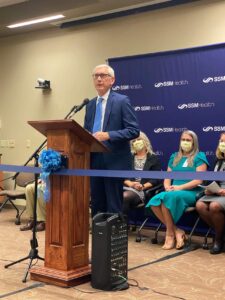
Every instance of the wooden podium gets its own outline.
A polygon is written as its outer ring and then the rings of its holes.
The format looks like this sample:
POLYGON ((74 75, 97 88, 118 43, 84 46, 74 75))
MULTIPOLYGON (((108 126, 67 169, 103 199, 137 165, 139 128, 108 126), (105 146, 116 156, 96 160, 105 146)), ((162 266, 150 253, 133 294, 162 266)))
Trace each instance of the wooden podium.
MULTIPOLYGON (((2 187, 3 189, 2 183, 3 177, 3 173, 4 172, 0 171, 0 191, 2 187)), ((0 196, 0 204, 4 198, 4 196, 0 196)), ((2 154, 0 152, 0 165, 1 163, 1 158, 2 154)))
MULTIPOLYGON (((89 177, 68 176, 52 175, 50 180, 51 188, 51 195, 47 207, 45 247, 45 260, 44 267, 33 267, 30 269, 31 279, 48 283, 64 287, 74 286, 90 280, 91 268, 90 270, 88 255, 89 233, 89 203, 90 199, 89 192, 89 177)), ((69 119, 64 120, 42 121, 28 121, 29 124, 47 137, 47 147, 55 150, 68 157, 68 168, 73 169, 89 169, 90 163, 90 152, 107 152, 107 148, 97 140, 77 123, 73 120, 69 119)))

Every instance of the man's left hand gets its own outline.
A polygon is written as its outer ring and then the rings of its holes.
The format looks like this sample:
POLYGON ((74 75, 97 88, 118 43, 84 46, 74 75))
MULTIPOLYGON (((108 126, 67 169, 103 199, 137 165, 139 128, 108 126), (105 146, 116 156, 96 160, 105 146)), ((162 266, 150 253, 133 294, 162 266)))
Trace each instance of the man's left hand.
POLYGON ((110 139, 108 132, 97 132, 92 135, 99 141, 105 141, 110 139))

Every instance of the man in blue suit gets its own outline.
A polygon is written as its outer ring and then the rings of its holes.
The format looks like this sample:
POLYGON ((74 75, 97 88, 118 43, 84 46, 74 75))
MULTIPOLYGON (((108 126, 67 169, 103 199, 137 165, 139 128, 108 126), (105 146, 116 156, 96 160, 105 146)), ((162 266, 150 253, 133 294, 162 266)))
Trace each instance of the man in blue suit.
MULTIPOLYGON (((85 117, 84 128, 91 132, 95 138, 102 142, 109 148, 110 152, 106 153, 91 153, 91 168, 104 170, 127 170, 131 169, 131 158, 130 145, 129 141, 139 136, 139 128, 135 114, 128 97, 111 91, 111 88, 115 81, 114 69, 107 65, 100 65, 95 67, 92 74, 94 83, 98 96, 91 100, 86 107, 86 112, 85 117)), ((91 195, 92 217, 99 212, 104 212, 117 213, 122 211, 123 193, 123 178, 95 177, 91 177, 91 195)))

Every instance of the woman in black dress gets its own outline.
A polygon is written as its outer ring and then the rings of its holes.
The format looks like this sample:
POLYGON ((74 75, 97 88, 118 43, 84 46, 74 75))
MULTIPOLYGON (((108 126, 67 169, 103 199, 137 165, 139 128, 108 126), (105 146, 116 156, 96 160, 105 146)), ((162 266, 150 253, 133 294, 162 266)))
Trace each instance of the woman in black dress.
MULTIPOLYGON (((218 183, 221 188, 217 193, 212 193, 206 189, 205 192, 205 196, 198 200, 197 205, 196 203, 196 208, 200 216, 210 227, 214 229, 215 233, 215 237, 213 245, 209 252, 212 254, 218 254, 222 252, 223 246, 223 241, 225 221, 225 180, 218 183)), ((220 137, 218 145, 216 151, 216 160, 215 164, 214 171, 218 172, 222 171, 223 173, 225 170, 225 132, 223 132, 220 137)))
MULTIPOLYGON (((161 171, 161 165, 158 157, 154 154, 151 143, 147 136, 141 131, 138 138, 131 141, 131 151, 133 155, 132 165, 132 169, 140 171, 140 170, 149 171, 161 171)), ((124 180, 123 206, 123 211, 126 215, 129 210, 138 206, 139 204, 144 203, 146 195, 146 191, 151 188, 161 183, 162 181, 158 179, 133 178, 132 178, 124 180)))

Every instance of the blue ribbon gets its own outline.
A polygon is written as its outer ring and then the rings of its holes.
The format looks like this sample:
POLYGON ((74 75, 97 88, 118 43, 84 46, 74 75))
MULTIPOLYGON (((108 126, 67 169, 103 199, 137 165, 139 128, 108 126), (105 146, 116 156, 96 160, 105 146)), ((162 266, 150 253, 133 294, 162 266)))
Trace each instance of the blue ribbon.
MULTIPOLYGON (((64 169, 56 171, 50 173, 53 175, 74 176, 79 176, 102 177, 111 177, 128 178, 132 178, 139 177, 143 178, 166 179, 164 178, 173 179, 191 179, 212 180, 225 181, 225 172, 216 172, 212 171, 200 172, 182 172, 150 171, 136 171, 114 170, 101 170, 79 169, 64 169)), ((0 164, 0 171, 14 172, 18 172, 33 173, 38 174, 42 172, 41 168, 35 167, 12 165, 0 164)))
POLYGON ((43 194, 44 200, 47 202, 49 200, 50 196, 50 182, 49 177, 50 173, 51 173, 60 169, 61 169, 62 165, 61 154, 58 152, 50 148, 46 150, 44 150, 42 151, 39 157, 38 163, 42 165, 41 166, 42 171, 40 177, 44 184, 43 190, 43 194))

